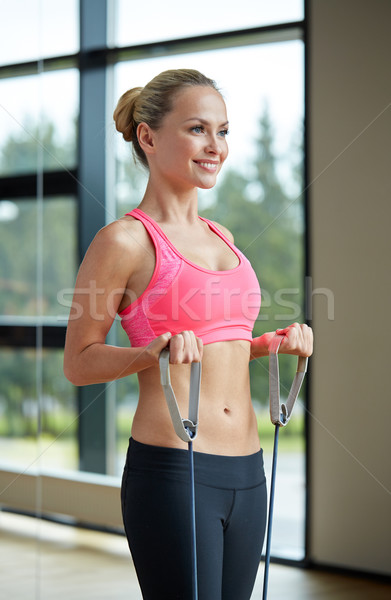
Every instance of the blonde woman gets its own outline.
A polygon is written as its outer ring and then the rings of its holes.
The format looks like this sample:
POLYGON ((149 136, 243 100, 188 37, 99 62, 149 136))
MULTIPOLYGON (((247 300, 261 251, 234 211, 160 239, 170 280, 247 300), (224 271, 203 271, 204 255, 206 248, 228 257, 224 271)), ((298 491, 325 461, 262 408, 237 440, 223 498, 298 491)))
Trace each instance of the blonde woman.
MULTIPOLYGON (((260 307, 260 289, 252 267, 224 226, 198 216, 197 190, 213 188, 227 155, 228 120, 225 103, 214 81, 193 70, 180 69, 162 72, 143 88, 132 88, 121 97, 113 115, 117 128, 132 145, 135 157, 149 170, 149 180, 140 206, 98 232, 81 265, 75 288, 74 309, 80 317, 69 321, 65 350, 64 371, 75 386, 106 382, 137 373, 140 391, 123 476, 121 497, 125 529, 144 600, 191 599, 191 561, 189 539, 187 449, 174 432, 160 382, 158 361, 161 350, 169 345, 172 381, 182 412, 181 399, 188 399, 189 363, 202 360, 203 368, 198 435, 194 443, 199 600, 249 600, 252 591, 262 551, 266 517, 266 485, 256 420, 250 396, 249 360, 268 355, 268 345, 275 332, 252 338, 252 329, 260 307), (117 312, 131 344, 127 349, 105 345, 105 339, 117 312), (104 292, 95 296, 96 308, 92 315, 88 294, 83 293, 93 285, 104 292)), ((280 331, 285 335, 280 352, 303 356, 312 354, 312 330, 296 323, 280 331)))

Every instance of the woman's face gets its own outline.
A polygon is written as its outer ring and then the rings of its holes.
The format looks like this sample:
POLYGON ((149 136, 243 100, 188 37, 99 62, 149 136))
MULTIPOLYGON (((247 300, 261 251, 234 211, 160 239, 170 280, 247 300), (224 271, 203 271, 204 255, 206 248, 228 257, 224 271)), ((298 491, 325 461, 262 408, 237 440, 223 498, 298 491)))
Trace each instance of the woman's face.
POLYGON ((153 158, 150 164, 152 174, 157 173, 179 191, 186 190, 196 187, 207 189, 215 185, 217 176, 228 154, 228 148, 226 138, 228 131, 228 122, 225 104, 220 94, 210 87, 199 86, 186 88, 177 94, 173 104, 173 109, 165 117, 160 128, 154 132, 154 140, 155 144, 153 158))

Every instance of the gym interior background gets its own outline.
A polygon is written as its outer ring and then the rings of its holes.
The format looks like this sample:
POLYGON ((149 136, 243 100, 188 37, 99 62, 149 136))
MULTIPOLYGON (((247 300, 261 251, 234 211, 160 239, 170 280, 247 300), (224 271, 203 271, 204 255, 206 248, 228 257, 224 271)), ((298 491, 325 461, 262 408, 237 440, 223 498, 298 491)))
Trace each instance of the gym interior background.
MULTIPOLYGON (((200 195, 200 210, 232 228, 239 246, 249 255, 260 277, 265 309, 256 327, 260 333, 295 320, 309 320, 317 338, 306 385, 289 428, 282 433, 272 554, 276 561, 298 566, 317 566, 388 578, 391 574, 391 502, 390 437, 387 430, 389 309, 391 282, 389 263, 391 82, 389 76, 391 4, 385 0, 315 0, 243 1, 239 12, 233 2, 198 3, 197 15, 189 14, 186 6, 173 0, 162 3, 152 0, 139 6, 127 0, 1 1, 0 125, 0 519, 10 512, 63 523, 65 528, 79 525, 122 533, 118 491, 124 453, 137 394, 135 377, 109 385, 75 389, 62 375, 62 351, 72 288, 80 260, 97 230, 136 205, 141 197, 146 175, 134 166, 129 150, 114 130, 111 115, 118 96, 129 87, 142 85, 164 68, 193 67, 216 79, 226 99, 230 118, 230 159, 215 191, 200 195)), ((259 420, 260 434, 269 469, 273 430, 267 415, 267 363, 252 365, 252 393, 259 420)), ((287 389, 293 366, 289 359, 282 362, 283 389, 287 389)), ((116 320, 107 341, 126 344, 116 320)))

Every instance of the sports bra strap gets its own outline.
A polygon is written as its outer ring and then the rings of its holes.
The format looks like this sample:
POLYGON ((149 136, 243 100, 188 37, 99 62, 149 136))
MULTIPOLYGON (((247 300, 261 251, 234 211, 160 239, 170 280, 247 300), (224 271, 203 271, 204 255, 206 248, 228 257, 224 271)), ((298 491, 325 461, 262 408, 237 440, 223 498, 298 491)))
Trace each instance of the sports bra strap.
POLYGON ((281 343, 284 338, 284 335, 275 335, 272 339, 269 348, 269 390, 270 412, 270 417, 273 424, 282 426, 286 426, 291 416, 294 405, 301 388, 307 368, 308 358, 304 357, 298 357, 298 362, 296 374, 292 383, 286 403, 280 403, 279 367, 278 362, 278 351, 281 343))
POLYGON ((185 442, 191 442, 197 436, 198 422, 199 403, 201 376, 201 362, 193 362, 191 365, 189 397, 189 415, 188 419, 182 419, 174 392, 171 383, 169 365, 169 349, 165 348, 160 354, 159 359, 161 382, 164 392, 172 421, 175 431, 179 438, 185 442))

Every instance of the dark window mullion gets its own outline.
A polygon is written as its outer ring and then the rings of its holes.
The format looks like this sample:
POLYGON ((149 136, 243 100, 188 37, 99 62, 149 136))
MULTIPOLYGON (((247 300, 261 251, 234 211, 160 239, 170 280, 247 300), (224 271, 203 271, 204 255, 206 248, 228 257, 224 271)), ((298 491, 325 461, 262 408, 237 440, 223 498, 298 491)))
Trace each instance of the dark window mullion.
MULTIPOLYGON (((17 174, 10 176, 0 177, 0 199, 30 199, 36 201, 37 179, 37 173, 32 174, 17 174)), ((76 169, 53 171, 44 172, 43 177, 43 196, 75 196, 77 193, 77 186, 78 174, 76 169)))
MULTIPOLYGON (((19 325, 14 324, 10 325, 0 325, 0 347, 36 348, 37 342, 37 333, 38 325, 19 325)), ((62 326, 42 325, 42 345, 44 349, 49 348, 54 348, 63 349, 65 340, 66 327, 62 326)))
MULTIPOLYGON (((78 189, 79 211, 79 249, 81 261, 96 232, 105 225, 105 127, 106 69, 104 61, 99 66, 85 59, 94 49, 106 47, 107 0, 80 0, 80 109, 79 132, 79 184, 78 189)), ((89 472, 107 473, 107 422, 106 413, 107 409, 105 384, 79 387, 78 394, 79 426, 78 430, 80 469, 89 472)))

